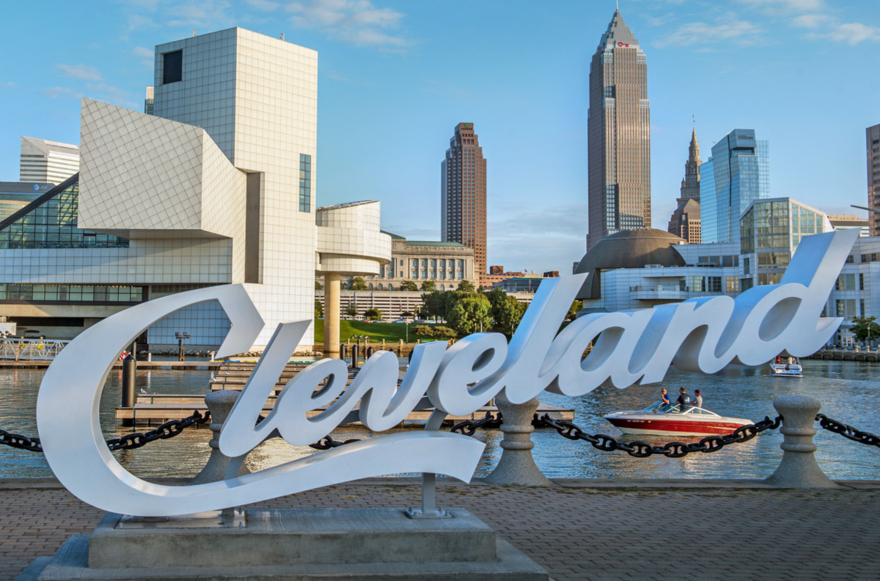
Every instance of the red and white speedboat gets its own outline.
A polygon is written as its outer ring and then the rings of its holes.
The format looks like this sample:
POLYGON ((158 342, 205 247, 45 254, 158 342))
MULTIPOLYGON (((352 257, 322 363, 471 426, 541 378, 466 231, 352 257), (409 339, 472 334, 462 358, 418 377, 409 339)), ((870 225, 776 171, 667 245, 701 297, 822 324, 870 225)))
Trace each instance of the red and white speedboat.
POLYGON ((677 436, 701 436, 730 434, 742 425, 753 424, 751 420, 738 418, 724 417, 702 408, 686 406, 682 412, 678 405, 665 405, 660 401, 647 408, 637 411, 624 411, 611 413, 605 416, 605 419, 626 434, 677 436))

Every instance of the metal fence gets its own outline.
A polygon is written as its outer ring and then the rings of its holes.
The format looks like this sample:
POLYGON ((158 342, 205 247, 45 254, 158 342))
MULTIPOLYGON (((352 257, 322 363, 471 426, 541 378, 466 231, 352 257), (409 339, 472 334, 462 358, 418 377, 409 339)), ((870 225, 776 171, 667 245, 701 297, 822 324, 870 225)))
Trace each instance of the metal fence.
POLYGON ((5 338, 0 341, 0 359, 5 360, 53 360, 58 354, 70 341, 63 340, 25 339, 16 338, 5 338))

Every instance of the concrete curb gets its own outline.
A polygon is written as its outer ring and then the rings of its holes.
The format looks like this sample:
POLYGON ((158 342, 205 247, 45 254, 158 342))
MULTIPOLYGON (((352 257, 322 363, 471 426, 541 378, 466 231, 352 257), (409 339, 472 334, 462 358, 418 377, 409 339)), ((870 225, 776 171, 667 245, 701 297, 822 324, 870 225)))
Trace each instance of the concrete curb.
MULTIPOLYGON (((582 479, 559 478, 550 480, 560 488, 603 489, 724 489, 787 490, 758 479, 582 479)), ((9 490, 64 489, 56 478, 0 478, 0 491, 9 490)), ((408 477, 392 478, 366 479, 343 484, 337 486, 421 486, 419 477, 408 477)), ((523 486, 490 484, 477 477, 469 484, 450 479, 439 477, 437 481, 437 487, 464 487, 481 486, 527 488, 523 486)), ((843 488, 858 490, 880 490, 880 481, 858 480, 840 480, 835 482, 843 488)), ((189 478, 168 478, 150 480, 160 484, 184 486, 188 484, 189 478)))

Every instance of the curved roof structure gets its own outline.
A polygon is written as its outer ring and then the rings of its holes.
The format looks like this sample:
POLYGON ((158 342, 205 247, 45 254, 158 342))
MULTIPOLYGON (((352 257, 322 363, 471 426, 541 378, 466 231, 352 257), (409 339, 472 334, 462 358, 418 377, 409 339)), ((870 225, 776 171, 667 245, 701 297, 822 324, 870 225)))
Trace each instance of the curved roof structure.
POLYGON ((647 265, 674 266, 686 266, 685 259, 672 247, 686 241, 670 233, 655 229, 641 229, 637 230, 625 230, 608 236, 600 240, 580 261, 576 273, 585 273, 589 275, 577 298, 590 300, 601 298, 601 270, 625 268, 642 268, 647 265))

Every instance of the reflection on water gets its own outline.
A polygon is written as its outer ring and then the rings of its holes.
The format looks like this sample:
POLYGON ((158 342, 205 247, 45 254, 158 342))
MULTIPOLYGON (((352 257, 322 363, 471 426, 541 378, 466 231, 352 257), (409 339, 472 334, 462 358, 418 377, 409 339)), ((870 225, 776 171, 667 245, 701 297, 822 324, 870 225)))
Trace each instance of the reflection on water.
MULTIPOLYGON (((662 385, 674 393, 683 385, 691 394, 696 387, 703 391, 705 407, 723 415, 760 420, 766 415, 776 417, 771 401, 786 394, 808 395, 821 401, 823 413, 869 432, 880 433, 880 386, 880 366, 861 362, 806 361, 804 379, 770 377, 764 369, 732 367, 712 377, 670 370, 664 383, 621 390, 606 386, 576 400, 553 394, 541 394, 542 402, 575 408, 575 422, 589 432, 620 436, 619 431, 602 419, 606 412, 642 408, 655 401, 662 385)), ((770 475, 780 461, 782 436, 778 431, 766 432, 746 443, 731 446, 713 454, 692 454, 679 460, 660 457, 637 459, 622 453, 601 453, 585 442, 568 441, 549 429, 533 433, 535 462, 550 477, 589 478, 760 478, 770 475)), ((156 441, 141 449, 114 452, 124 467, 140 477, 188 477, 196 474, 208 459, 210 432, 207 428, 191 429, 172 439, 156 441)), ((815 439, 818 448, 817 459, 831 478, 880 480, 880 451, 820 429, 815 439)), ((37 390, 43 370, 0 369, 0 428, 27 435, 36 435, 35 412, 37 390)), ((136 388, 154 393, 207 393, 209 371, 139 371, 136 388)), ((0 446, 0 477, 46 477, 52 475, 42 455, 0 446)), ((277 439, 262 444, 248 456, 248 467, 254 471, 319 452, 306 447, 295 447, 277 439)), ((120 370, 113 370, 101 400, 101 422, 106 437, 117 437, 133 430, 117 426, 113 411, 119 400, 120 370)), ((487 445, 476 476, 488 475, 499 459, 501 431, 481 431, 476 436, 487 445)), ((372 432, 360 427, 344 427, 333 433, 336 439, 373 437, 372 432)), ((640 438, 662 443, 672 438, 640 438)))

